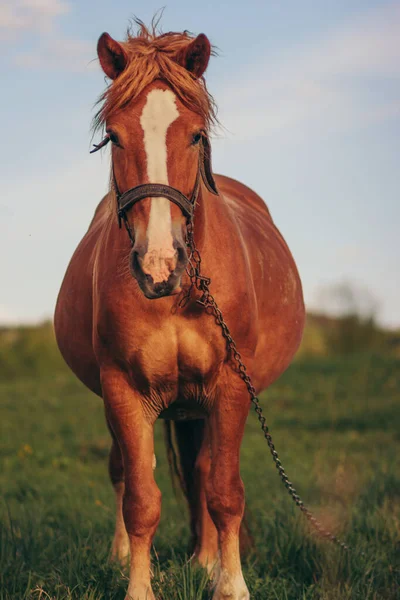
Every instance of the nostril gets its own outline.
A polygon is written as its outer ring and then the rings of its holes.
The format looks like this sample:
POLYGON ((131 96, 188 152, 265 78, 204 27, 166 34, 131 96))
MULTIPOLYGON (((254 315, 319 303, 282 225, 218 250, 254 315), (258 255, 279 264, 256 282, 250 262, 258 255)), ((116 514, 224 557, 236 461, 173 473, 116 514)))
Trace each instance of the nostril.
POLYGON ((139 253, 135 250, 133 250, 132 253, 132 266, 135 271, 140 267, 139 262, 139 253))
POLYGON ((134 248, 132 251, 131 256, 131 265, 132 271, 135 276, 142 272, 142 264, 143 258, 142 258, 140 250, 138 250, 134 248))

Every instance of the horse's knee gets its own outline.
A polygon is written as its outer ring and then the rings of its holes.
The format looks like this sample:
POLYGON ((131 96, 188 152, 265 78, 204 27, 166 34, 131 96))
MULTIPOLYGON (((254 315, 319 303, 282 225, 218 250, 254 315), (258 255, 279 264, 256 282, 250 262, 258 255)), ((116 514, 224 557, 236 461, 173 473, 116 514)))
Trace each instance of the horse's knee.
POLYGON ((161 512, 161 493, 155 482, 154 485, 146 489, 130 485, 125 485, 125 492, 123 502, 123 512, 124 520, 127 532, 131 535, 138 536, 150 534, 154 533, 159 523, 161 512))
POLYGON ((244 486, 242 481, 239 477, 229 482, 229 484, 220 481, 215 477, 209 479, 206 488, 207 502, 208 510, 218 530, 227 525, 231 524, 233 520, 237 521, 239 527, 244 511, 244 486))

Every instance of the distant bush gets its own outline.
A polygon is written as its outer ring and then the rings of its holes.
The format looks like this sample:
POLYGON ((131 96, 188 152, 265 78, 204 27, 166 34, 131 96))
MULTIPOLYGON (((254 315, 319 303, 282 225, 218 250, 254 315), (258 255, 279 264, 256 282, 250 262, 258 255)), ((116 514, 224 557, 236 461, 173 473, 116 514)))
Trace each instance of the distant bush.
POLYGON ((50 376, 56 372, 66 371, 66 366, 57 347, 53 327, 49 321, 37 326, 25 326, 0 328, 0 380, 6 380, 15 379, 22 376, 29 376, 33 377, 50 376))
POLYGON ((355 352, 373 350, 378 351, 383 349, 384 343, 384 335, 377 326, 374 317, 364 318, 358 314, 349 314, 336 319, 335 325, 327 329, 326 334, 328 347, 331 353, 340 354, 346 354, 355 352))
POLYGON ((394 333, 386 331, 379 327, 376 320, 377 308, 377 302, 369 291, 358 286, 344 282, 323 288, 320 292, 320 298, 319 303, 323 309, 321 313, 308 315, 306 333, 305 331, 303 353, 314 354, 313 347, 317 346, 320 354, 330 355, 366 352, 392 351, 395 345, 389 343, 389 336, 394 333))
POLYGON ((342 317, 332 317, 325 314, 308 313, 302 343, 299 350, 299 357, 306 356, 323 356, 344 355, 354 353, 382 353, 394 355, 400 355, 400 333, 383 329, 379 327, 373 318, 365 318, 356 314, 349 314, 342 317))
POLYGON ((304 332, 301 344, 297 356, 298 358, 302 356, 325 356, 329 353, 328 350, 327 341, 325 333, 325 326, 321 325, 318 319, 318 317, 312 314, 307 314, 304 332))

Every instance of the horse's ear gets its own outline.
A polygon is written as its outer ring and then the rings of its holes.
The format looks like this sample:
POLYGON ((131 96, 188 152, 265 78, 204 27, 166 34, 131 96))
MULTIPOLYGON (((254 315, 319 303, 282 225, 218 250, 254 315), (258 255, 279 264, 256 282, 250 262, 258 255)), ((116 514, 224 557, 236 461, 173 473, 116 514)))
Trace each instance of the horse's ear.
POLYGON ((102 68, 104 72, 110 79, 114 79, 124 71, 128 61, 128 57, 122 45, 116 41, 107 33, 103 33, 98 40, 97 49, 98 57, 102 68))
POLYGON ((199 34, 195 39, 182 50, 179 53, 176 59, 176 62, 185 68, 197 78, 201 77, 207 68, 211 52, 211 45, 207 37, 203 34, 199 34))

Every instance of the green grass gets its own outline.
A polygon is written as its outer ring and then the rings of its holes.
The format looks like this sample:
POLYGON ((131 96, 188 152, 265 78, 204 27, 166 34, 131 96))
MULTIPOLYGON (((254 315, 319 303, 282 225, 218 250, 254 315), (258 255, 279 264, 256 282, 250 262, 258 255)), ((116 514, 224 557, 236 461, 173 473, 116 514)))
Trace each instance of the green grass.
MULTIPOLYGON (((316 538, 296 509, 279 480, 254 414, 250 415, 242 450, 242 472, 256 549, 242 561, 252 600, 340 600, 344 599, 387 600, 399 598, 400 505, 400 360, 381 356, 349 356, 345 358, 298 360, 261 399, 273 437, 285 469, 306 503, 322 521, 354 548, 347 554, 316 538)), ((0 385, 0 483, 1 497, 0 600, 35 599, 123 600, 127 584, 126 575, 108 561, 114 518, 113 493, 107 475, 108 436, 101 401, 89 393, 66 371, 54 368, 49 376, 10 378, 0 385)), ((183 501, 175 498, 170 484, 161 427, 156 425, 157 468, 156 477, 163 494, 162 518, 154 543, 154 589, 162 600, 204 600, 212 596, 204 573, 187 563, 188 522, 182 518, 183 501)))

